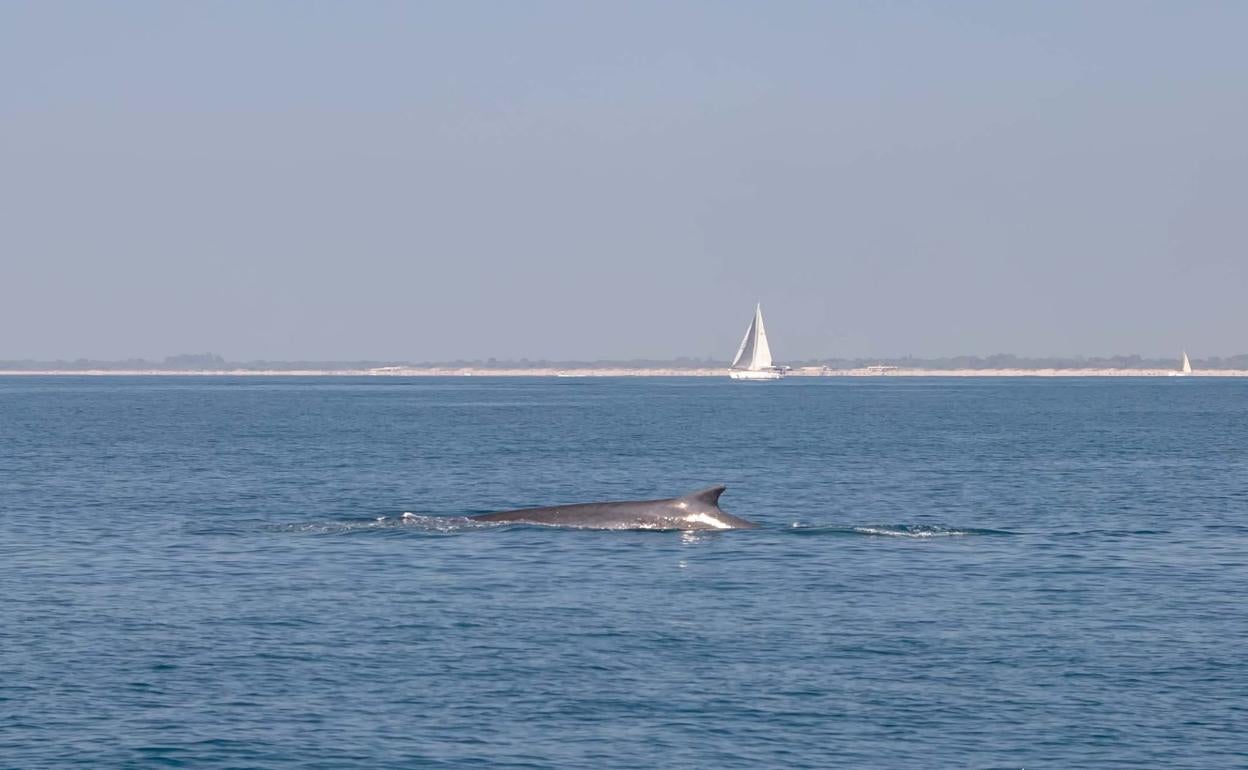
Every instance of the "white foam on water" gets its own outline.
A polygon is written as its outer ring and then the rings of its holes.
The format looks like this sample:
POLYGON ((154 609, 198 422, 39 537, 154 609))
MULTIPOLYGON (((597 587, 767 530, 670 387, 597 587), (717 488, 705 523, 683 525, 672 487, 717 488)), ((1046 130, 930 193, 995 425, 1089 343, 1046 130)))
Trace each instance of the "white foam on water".
POLYGON ((375 517, 367 519, 319 521, 275 525, 265 528, 275 531, 315 534, 343 534, 365 532, 404 531, 446 534, 495 527, 493 522, 478 522, 465 517, 423 515, 405 511, 400 515, 375 517))
POLYGON ((917 538, 929 538, 938 537, 961 536, 971 534, 965 531, 934 526, 908 527, 910 526, 898 527, 868 526, 866 527, 854 527, 852 531, 866 535, 896 537, 917 538))
POLYGON ((915 525, 901 524, 887 525, 879 524, 855 526, 851 525, 830 525, 808 524, 796 521, 791 523, 787 531, 797 534, 812 535, 886 537, 913 539, 928 539, 952 537, 968 537, 992 535, 1012 535, 1017 533, 1004 530, 985 529, 964 527, 960 528, 930 524, 915 525))

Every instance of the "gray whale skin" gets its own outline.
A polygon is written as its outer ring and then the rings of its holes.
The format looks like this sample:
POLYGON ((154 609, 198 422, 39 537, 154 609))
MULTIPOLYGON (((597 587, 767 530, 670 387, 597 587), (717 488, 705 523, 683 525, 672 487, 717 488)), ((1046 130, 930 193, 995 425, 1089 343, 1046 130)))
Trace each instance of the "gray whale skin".
POLYGON ((756 524, 724 512, 718 506, 718 499, 725 489, 725 485, 719 485, 677 498, 653 500, 588 503, 533 508, 471 516, 475 521, 520 523, 588 529, 708 530, 757 528, 756 524))

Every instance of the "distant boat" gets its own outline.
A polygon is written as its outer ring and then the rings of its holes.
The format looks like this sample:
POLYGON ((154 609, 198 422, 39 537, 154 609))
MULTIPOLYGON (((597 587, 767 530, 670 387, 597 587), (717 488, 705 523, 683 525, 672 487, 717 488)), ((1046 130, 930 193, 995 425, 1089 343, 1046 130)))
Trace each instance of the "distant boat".
POLYGON ((760 304, 759 304, 730 368, 730 377, 735 380, 763 381, 768 380, 778 380, 784 376, 784 370, 774 366, 765 330, 760 304))
POLYGON ((1169 373, 1170 376, 1184 376, 1189 375, 1193 372, 1190 362, 1185 350, 1182 355, 1182 365, 1180 371, 1172 372, 1169 373))

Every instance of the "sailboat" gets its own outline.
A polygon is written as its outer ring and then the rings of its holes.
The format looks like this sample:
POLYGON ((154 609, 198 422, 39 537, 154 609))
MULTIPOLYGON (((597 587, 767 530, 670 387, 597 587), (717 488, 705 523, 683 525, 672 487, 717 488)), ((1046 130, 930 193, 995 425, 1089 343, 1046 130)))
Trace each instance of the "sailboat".
POLYGON ((732 379, 754 381, 777 380, 784 376, 783 369, 774 367, 761 312, 761 303, 756 308, 754 316, 731 365, 729 374, 732 379))
POLYGON ((1192 368, 1188 357, 1185 350, 1182 355, 1182 363, 1181 370, 1169 372, 1169 376, 1186 376, 1192 374, 1192 368))

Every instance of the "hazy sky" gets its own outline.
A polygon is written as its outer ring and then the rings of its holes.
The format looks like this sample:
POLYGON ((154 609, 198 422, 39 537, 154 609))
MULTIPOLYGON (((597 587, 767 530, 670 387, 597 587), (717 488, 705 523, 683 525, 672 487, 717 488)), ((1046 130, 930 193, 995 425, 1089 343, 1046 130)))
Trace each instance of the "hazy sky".
POLYGON ((230 359, 666 358, 681 355, 731 357, 759 300, 778 361, 823 356, 983 354, 1230 354, 1248 351, 1248 2, 811 2, 63 3, 42 0, 0 4, 0 358, 116 358, 214 350, 230 359))

